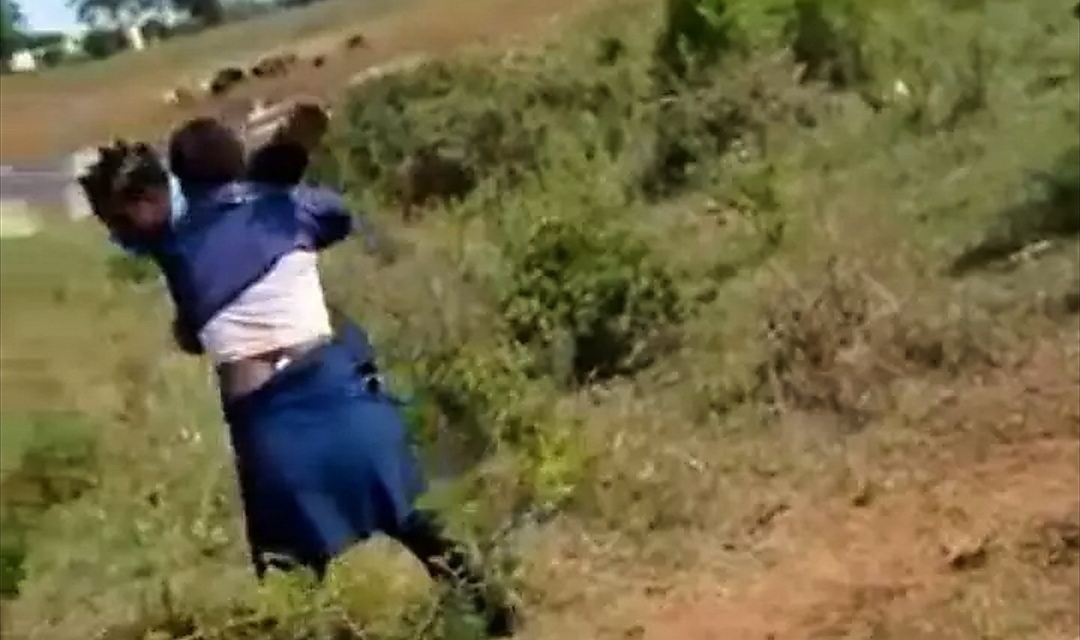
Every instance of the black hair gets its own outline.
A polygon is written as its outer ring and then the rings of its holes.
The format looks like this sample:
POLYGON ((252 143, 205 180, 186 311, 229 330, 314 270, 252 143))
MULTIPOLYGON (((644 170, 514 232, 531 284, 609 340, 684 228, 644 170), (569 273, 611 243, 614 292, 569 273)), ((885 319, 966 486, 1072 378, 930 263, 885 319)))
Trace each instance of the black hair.
POLYGON ((233 129, 210 117, 201 117, 189 120, 170 136, 168 151, 170 169, 185 189, 192 187, 212 187, 244 178, 245 152, 243 141, 233 129))
POLYGON ((104 219, 111 215, 110 205, 118 199, 132 199, 140 197, 152 189, 167 187, 169 179, 168 172, 157 152, 147 144, 141 142, 131 143, 118 139, 113 144, 99 148, 99 158, 78 180, 85 193, 95 215, 104 219))
POLYGON ((286 187, 298 185, 302 181, 310 161, 310 152, 300 143, 287 140, 272 140, 254 151, 248 159, 246 178, 250 181, 286 187))

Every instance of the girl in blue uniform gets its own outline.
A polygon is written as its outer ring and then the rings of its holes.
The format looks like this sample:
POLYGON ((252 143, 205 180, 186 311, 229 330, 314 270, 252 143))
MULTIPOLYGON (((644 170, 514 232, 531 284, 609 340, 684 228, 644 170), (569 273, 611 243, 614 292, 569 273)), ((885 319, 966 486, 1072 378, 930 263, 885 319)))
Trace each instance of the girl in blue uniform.
POLYGON ((171 138, 169 163, 183 193, 179 199, 162 160, 147 145, 119 143, 101 150, 99 162, 80 180, 96 214, 119 243, 152 257, 161 269, 176 309, 175 334, 186 351, 206 354, 214 361, 235 457, 253 563, 260 579, 268 568, 309 567, 321 580, 332 558, 378 531, 397 539, 419 559, 433 578, 462 587, 494 638, 512 635, 516 614, 503 597, 497 597, 458 544, 448 538, 435 518, 414 506, 425 487, 396 404, 377 387, 362 383, 357 375, 366 343, 335 340, 314 260, 317 253, 350 235, 354 222, 338 194, 319 188, 243 180, 245 165, 243 145, 228 128, 209 120, 190 122, 171 138), (187 207, 183 217, 174 217, 172 202, 179 200, 187 207))

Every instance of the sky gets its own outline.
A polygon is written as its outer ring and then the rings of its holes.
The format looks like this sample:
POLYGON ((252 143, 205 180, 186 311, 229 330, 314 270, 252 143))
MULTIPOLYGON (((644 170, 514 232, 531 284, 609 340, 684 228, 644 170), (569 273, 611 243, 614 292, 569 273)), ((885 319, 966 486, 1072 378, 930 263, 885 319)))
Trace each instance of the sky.
POLYGON ((74 31, 79 28, 73 11, 67 7, 67 0, 23 0, 18 3, 27 19, 28 25, 31 29, 47 31, 57 30, 62 31, 74 31))

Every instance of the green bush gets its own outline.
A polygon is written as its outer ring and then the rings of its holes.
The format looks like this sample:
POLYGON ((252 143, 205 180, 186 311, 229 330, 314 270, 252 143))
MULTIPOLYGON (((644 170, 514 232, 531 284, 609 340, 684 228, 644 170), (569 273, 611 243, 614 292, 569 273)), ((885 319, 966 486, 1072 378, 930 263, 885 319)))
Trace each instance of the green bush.
POLYGON ((661 78, 672 77, 678 80, 698 80, 701 74, 730 54, 744 54, 764 43, 775 43, 791 15, 793 0, 666 0, 664 21, 655 46, 655 70, 661 78))
POLYGON ((561 349, 571 375, 577 382, 631 372, 645 363, 643 348, 652 336, 679 317, 679 302, 673 278, 645 244, 625 231, 603 224, 592 226, 584 219, 576 224, 560 218, 542 216, 530 229, 510 268, 511 283, 503 297, 503 313, 517 341, 550 353, 561 349))
POLYGON ((1037 181, 1040 188, 1047 211, 1043 219, 1037 221, 1035 225, 1039 230, 1049 235, 1067 235, 1080 233, 1080 146, 1074 146, 1062 153, 1056 158, 1049 171, 1039 176, 1037 181))
POLYGON ((865 80, 868 74, 863 49, 867 44, 874 16, 882 13, 883 2, 850 0, 667 0, 664 28, 658 39, 655 55, 659 66, 681 79, 691 79, 696 71, 704 71, 730 53, 745 53, 758 48, 790 47, 797 62, 805 65, 805 76, 810 79, 828 81, 838 87, 846 88, 865 80))
POLYGON ((902 81, 908 94, 904 99, 908 121, 919 129, 952 128, 960 119, 984 107, 988 64, 978 30, 979 0, 962 0, 911 5, 885 0, 667 0, 664 22, 654 50, 654 72, 661 84, 662 94, 681 93, 686 86, 710 85, 717 75, 713 68, 732 55, 742 62, 749 53, 786 48, 802 69, 802 81, 824 82, 834 89, 855 91, 878 112, 896 100, 894 87, 902 81), (945 13, 956 19, 942 20, 945 13))
POLYGON ((553 411, 554 389, 543 379, 530 378, 529 371, 534 368, 532 356, 519 344, 501 343, 461 346, 425 358, 420 367, 421 395, 438 411, 447 428, 439 434, 440 444, 436 444, 438 421, 426 415, 421 437, 440 459, 439 466, 455 468, 456 482, 430 498, 437 504, 455 505, 454 511, 463 508, 466 529, 491 532, 505 525, 504 520, 538 509, 546 511, 557 507, 577 490, 586 454, 580 443, 580 425, 571 420, 558 420, 553 411), (492 491, 498 491, 498 498, 492 501, 492 491))
MULTIPOLYGON (((522 445, 535 427, 535 418, 524 403, 527 390, 530 361, 529 355, 513 344, 489 346, 463 346, 432 355, 424 360, 420 376, 425 398, 434 404, 449 423, 453 425, 455 433, 464 438, 470 446, 482 450, 489 450, 500 444, 522 445)), ((435 435, 429 431, 423 434, 425 440, 431 441, 435 435)), ((425 428, 434 426, 428 421, 425 428)))
POLYGON ((541 153, 551 132, 577 127, 584 119, 618 124, 618 90, 603 77, 570 73, 557 62, 528 59, 519 66, 500 68, 500 64, 429 62, 417 68, 372 79, 353 89, 347 100, 343 121, 332 142, 333 152, 323 155, 315 168, 315 176, 357 192, 372 192, 383 201, 391 197, 393 172, 405 157, 421 149, 434 147, 452 150, 462 157, 468 169, 481 180, 493 180, 501 187, 509 189, 537 170, 541 153))
POLYGON ((863 50, 863 43, 867 32, 866 16, 870 3, 853 0, 795 0, 785 25, 785 40, 790 44, 795 61, 804 65, 804 79, 828 82, 830 86, 840 89, 851 88, 866 82, 870 78, 863 50))
POLYGON ((1027 246, 1058 237, 1074 237, 1080 234, 1080 146, 1073 146, 1057 156, 1045 171, 1034 174, 1025 199, 1016 205, 1005 209, 980 240, 968 247, 955 258, 949 268, 952 275, 957 276, 1007 260, 1023 251, 1027 246))
POLYGON ((28 526, 17 512, 5 508, 0 521, 0 598, 5 599, 17 597, 19 593, 19 586, 24 579, 26 574, 24 566, 28 550, 28 526))
POLYGON ((661 103, 656 116, 650 147, 644 161, 637 169, 636 181, 647 198, 654 200, 674 195, 686 188, 700 183, 698 170, 701 164, 714 160, 726 153, 745 133, 751 122, 751 114, 723 91, 708 86, 685 91, 678 99, 661 103))
POLYGON ((83 39, 83 49, 88 56, 95 59, 104 59, 123 51, 126 47, 126 41, 123 34, 117 30, 105 29, 92 29, 87 32, 83 39))

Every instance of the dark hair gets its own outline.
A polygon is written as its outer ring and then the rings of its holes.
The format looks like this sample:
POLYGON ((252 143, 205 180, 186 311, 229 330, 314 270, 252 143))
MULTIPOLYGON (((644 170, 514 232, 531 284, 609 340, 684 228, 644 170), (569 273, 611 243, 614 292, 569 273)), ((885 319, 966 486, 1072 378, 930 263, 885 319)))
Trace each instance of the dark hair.
POLYGON ((167 169, 156 151, 147 144, 140 142, 132 143, 122 140, 118 140, 111 145, 99 148, 99 159, 78 180, 85 193, 95 215, 104 220, 112 214, 111 205, 118 199, 135 199, 156 188, 167 187, 169 178, 167 169))
POLYGON ((168 151, 170 169, 184 188, 214 186, 241 179, 244 173, 245 161, 245 147, 237 133, 214 118, 202 117, 189 120, 170 136, 168 151))
POLYGON ((302 180, 306 172, 310 159, 309 151, 299 143, 283 140, 272 140, 254 151, 248 159, 247 173, 246 177, 249 181, 288 187, 298 185, 302 180))

